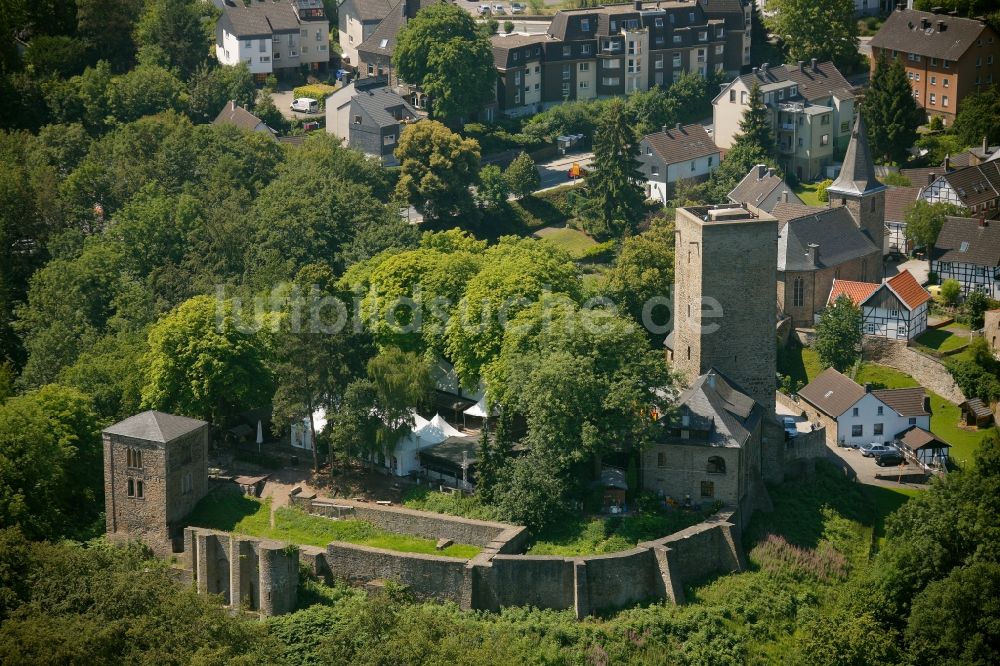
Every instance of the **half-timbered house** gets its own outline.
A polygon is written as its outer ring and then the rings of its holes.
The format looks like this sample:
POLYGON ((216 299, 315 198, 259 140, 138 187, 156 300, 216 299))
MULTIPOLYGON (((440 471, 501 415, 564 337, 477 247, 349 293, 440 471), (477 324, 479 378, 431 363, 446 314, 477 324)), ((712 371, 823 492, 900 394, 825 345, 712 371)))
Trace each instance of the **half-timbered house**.
POLYGON ((951 203, 967 208, 973 215, 983 215, 990 219, 1000 215, 1000 161, 991 161, 985 163, 958 169, 938 176, 921 192, 921 199, 933 203, 951 203))
POLYGON ((1000 223, 982 219, 947 217, 938 236, 930 269, 937 274, 940 280, 954 279, 961 284, 963 295, 974 291, 981 291, 993 298, 1000 298, 1000 223))
POLYGON ((930 295, 907 270, 902 272, 880 284, 835 279, 829 295, 828 306, 844 294, 862 310, 862 330, 863 334, 900 340, 908 340, 916 338, 926 330, 930 295))

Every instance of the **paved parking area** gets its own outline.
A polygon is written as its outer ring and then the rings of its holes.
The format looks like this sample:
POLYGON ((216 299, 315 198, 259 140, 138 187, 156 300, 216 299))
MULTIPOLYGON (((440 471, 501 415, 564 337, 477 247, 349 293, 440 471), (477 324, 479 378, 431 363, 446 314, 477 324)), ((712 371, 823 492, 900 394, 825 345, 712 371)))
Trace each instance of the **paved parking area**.
POLYGON ((591 165, 593 158, 593 153, 572 153, 549 161, 536 164, 540 179, 539 191, 571 183, 567 175, 572 164, 576 163, 585 169, 591 165))
POLYGON ((323 112, 312 114, 293 112, 290 107, 295 95, 292 90, 280 90, 272 92, 272 98, 276 107, 284 117, 290 120, 301 119, 299 120, 314 118, 318 118, 324 116, 323 112))
POLYGON ((897 467, 879 467, 875 462, 875 458, 867 458, 863 456, 860 450, 844 447, 840 447, 827 443, 828 458, 843 469, 849 470, 849 474, 859 482, 872 485, 890 487, 926 488, 926 484, 909 482, 901 480, 924 474, 924 470, 918 465, 908 463, 897 467), (875 474, 880 474, 888 478, 877 478, 875 474))

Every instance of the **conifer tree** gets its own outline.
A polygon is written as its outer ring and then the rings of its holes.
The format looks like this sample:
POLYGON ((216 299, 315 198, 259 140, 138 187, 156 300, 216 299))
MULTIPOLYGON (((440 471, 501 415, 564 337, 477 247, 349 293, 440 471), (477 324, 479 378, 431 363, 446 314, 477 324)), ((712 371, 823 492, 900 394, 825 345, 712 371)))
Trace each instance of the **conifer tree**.
POLYGON ((594 171, 587 177, 585 217, 593 233, 620 235, 633 228, 643 216, 644 191, 641 184, 644 179, 640 171, 638 142, 629 122, 626 103, 623 98, 612 98, 603 110, 595 132, 594 145, 594 171))
POLYGON ((747 108, 740 122, 740 133, 735 136, 734 142, 720 166, 713 174, 707 188, 710 203, 718 203, 726 200, 726 196, 756 164, 766 164, 774 168, 776 172, 780 170, 775 159, 776 147, 774 136, 768 112, 761 95, 759 84, 755 81, 751 88, 747 108))
POLYGON ((889 64, 884 57, 880 57, 862 104, 862 109, 868 130, 870 147, 876 157, 900 163, 906 160, 908 150, 916 139, 916 129, 920 125, 922 113, 916 104, 902 64, 898 61, 889 64))
POLYGON ((763 101, 763 97, 758 82, 754 80, 749 94, 748 107, 739 123, 740 133, 736 138, 736 144, 752 144, 758 147, 764 155, 773 157, 776 152, 776 146, 769 113, 763 101))

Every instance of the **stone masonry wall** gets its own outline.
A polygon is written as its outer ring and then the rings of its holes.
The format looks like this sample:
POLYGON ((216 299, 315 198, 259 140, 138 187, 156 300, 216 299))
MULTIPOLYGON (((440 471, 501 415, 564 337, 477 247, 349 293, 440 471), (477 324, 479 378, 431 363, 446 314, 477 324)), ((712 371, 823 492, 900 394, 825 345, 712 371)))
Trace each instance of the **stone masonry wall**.
POLYGON ((355 584, 378 580, 391 580, 403 584, 418 598, 433 598, 452 601, 465 608, 470 607, 471 581, 467 577, 465 560, 454 558, 394 551, 341 542, 332 542, 327 546, 326 553, 327 565, 333 577, 355 584))
POLYGON ((290 499, 294 505, 310 513, 335 518, 364 520, 387 532, 410 535, 433 539, 449 539, 455 542, 483 547, 494 544, 499 552, 519 552, 527 534, 523 527, 414 510, 401 507, 381 505, 344 499, 318 499, 311 495, 305 495, 293 489, 290 499))
POLYGON ((872 336, 865 336, 862 345, 864 359, 892 367, 910 375, 922 386, 951 402, 958 404, 965 401, 965 397, 947 369, 941 362, 906 345, 906 341, 898 341, 872 336))

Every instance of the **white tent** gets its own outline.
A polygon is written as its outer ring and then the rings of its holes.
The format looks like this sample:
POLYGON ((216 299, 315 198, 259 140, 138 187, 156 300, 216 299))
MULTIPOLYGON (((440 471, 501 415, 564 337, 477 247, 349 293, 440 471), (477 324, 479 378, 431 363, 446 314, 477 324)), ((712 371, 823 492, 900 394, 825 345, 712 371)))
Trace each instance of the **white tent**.
POLYGON ((486 418, 491 415, 488 410, 485 397, 485 396, 474 405, 465 410, 464 409, 464 414, 471 416, 482 418, 486 418))
MULTIPOLYGON (((291 424, 290 443, 293 447, 312 450, 312 436, 309 416, 305 416, 298 422, 291 424)), ((313 422, 316 432, 319 433, 327 426, 327 418, 325 408, 319 407, 313 412, 313 422)))
POLYGON ((448 437, 464 436, 462 432, 454 428, 437 413, 429 422, 414 413, 415 424, 410 433, 401 438, 396 444, 391 453, 386 459, 384 464, 394 475, 405 476, 420 469, 418 452, 423 449, 445 441, 448 437))

